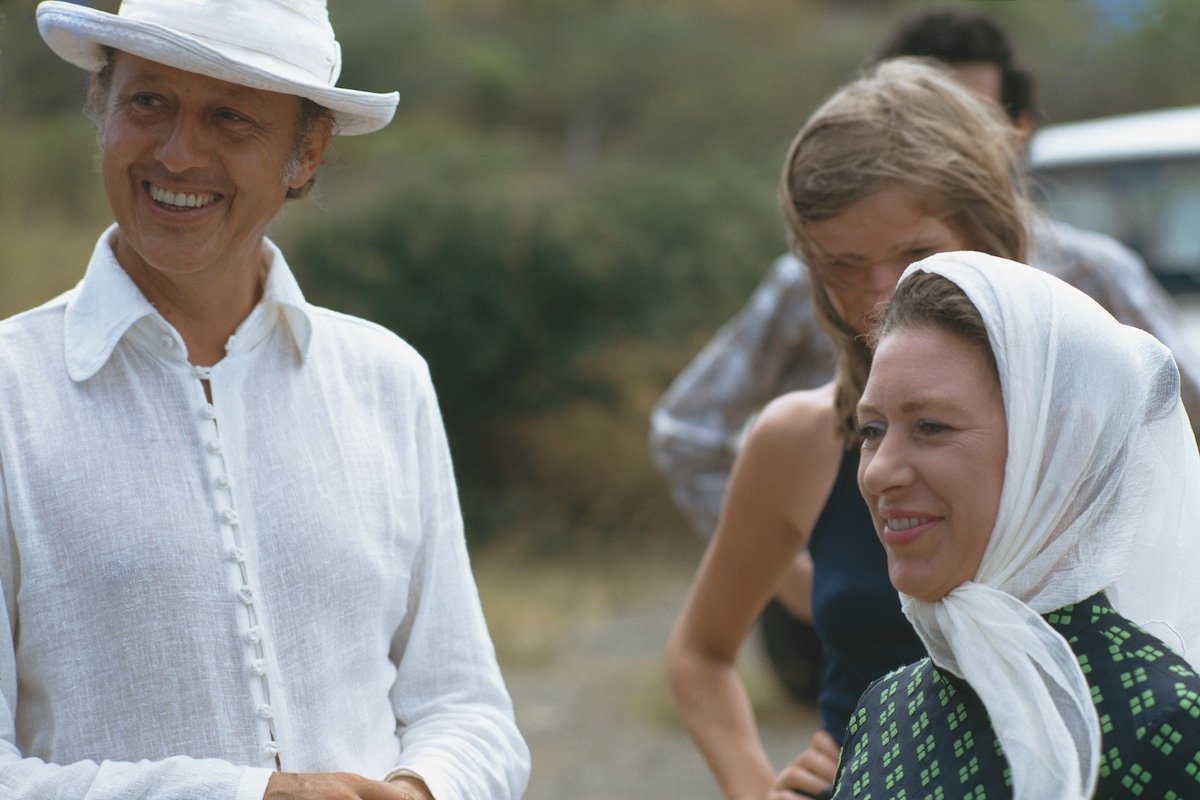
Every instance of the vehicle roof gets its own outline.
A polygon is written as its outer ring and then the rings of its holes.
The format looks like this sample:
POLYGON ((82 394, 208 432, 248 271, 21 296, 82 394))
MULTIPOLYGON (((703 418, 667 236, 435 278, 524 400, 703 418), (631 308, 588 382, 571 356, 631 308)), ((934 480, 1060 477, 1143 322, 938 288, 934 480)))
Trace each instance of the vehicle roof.
POLYGON ((1200 105, 1109 117, 1048 126, 1037 132, 1030 143, 1029 158, 1031 168, 1040 169, 1156 158, 1200 155, 1200 105))

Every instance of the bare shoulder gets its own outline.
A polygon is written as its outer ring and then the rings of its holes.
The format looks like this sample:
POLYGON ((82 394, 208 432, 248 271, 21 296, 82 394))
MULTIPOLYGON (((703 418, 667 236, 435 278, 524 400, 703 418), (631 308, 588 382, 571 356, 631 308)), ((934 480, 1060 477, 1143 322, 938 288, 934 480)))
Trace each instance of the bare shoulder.
POLYGON ((742 485, 752 482, 756 485, 747 493, 775 506, 792 527, 806 537, 833 485, 844 447, 843 440, 835 431, 834 395, 832 384, 815 389, 790 393, 773 400, 759 415, 748 434, 735 467, 735 480, 742 485))
POLYGON ((833 384, 827 384, 815 389, 791 392, 775 399, 766 406, 755 421, 747 437, 747 447, 753 443, 759 447, 772 443, 790 450, 797 446, 817 447, 823 449, 830 445, 838 445, 838 438, 834 432, 834 395, 833 384))

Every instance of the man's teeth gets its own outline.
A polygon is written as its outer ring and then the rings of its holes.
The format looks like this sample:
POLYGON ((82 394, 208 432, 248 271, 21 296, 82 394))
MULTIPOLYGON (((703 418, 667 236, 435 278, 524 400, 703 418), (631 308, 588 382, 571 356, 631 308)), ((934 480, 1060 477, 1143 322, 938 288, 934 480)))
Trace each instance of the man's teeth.
POLYGON ((913 517, 909 518, 900 518, 888 520, 887 525, 892 531, 903 531, 928 521, 928 518, 913 517))
POLYGON ((176 193, 161 187, 150 184, 150 194, 155 201, 166 205, 181 207, 199 208, 208 205, 216 199, 217 195, 212 193, 196 194, 176 193))

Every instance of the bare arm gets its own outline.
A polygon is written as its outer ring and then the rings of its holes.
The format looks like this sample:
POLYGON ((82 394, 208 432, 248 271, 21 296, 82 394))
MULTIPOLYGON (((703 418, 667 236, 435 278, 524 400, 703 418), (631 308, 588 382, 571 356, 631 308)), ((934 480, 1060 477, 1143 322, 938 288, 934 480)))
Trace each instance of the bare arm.
POLYGON ((777 588, 776 598, 792 616, 807 623, 812 624, 812 611, 813 563, 810 554, 805 550, 798 554, 790 563, 777 588))
POLYGON ((736 670, 737 655, 752 626, 793 559, 806 544, 810 529, 828 494, 837 469, 840 444, 832 432, 831 392, 826 389, 796 393, 771 403, 755 423, 735 463, 722 517, 667 646, 668 678, 683 721, 728 798, 763 798, 777 778, 759 737, 750 702, 736 670))

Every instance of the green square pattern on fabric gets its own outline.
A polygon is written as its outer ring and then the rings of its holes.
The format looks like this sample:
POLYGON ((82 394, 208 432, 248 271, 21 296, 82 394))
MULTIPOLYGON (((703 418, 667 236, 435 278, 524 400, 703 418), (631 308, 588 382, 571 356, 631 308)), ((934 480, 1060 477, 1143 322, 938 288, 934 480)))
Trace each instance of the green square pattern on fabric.
MULTIPOLYGON (((1102 594, 1045 616, 1048 622, 1065 637, 1079 660, 1097 710, 1103 736, 1096 799, 1138 797, 1180 800, 1200 798, 1200 676, 1170 648, 1116 613, 1102 594)), ((960 797, 975 800, 999 800, 1012 797, 1012 772, 983 705, 969 685, 925 659, 877 680, 864 694, 848 728, 835 798, 867 800, 877 791, 890 800, 947 800, 960 797)))

